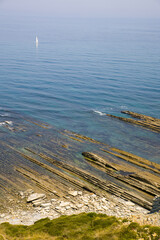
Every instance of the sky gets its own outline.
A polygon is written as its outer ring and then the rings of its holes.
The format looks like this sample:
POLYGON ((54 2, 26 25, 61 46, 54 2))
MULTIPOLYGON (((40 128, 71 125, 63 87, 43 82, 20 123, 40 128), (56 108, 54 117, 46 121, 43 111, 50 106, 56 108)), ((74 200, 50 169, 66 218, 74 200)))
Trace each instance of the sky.
POLYGON ((31 15, 51 15, 57 17, 94 17, 101 18, 99 17, 112 18, 160 18, 160 0, 0 0, 0 13, 9 14, 16 14, 22 15, 20 14, 31 15))

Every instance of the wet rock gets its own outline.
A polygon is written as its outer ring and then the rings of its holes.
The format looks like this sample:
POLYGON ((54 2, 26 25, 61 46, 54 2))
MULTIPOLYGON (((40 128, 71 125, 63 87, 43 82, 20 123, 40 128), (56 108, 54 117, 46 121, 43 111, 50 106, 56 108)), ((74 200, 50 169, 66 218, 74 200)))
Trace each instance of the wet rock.
POLYGON ((61 146, 64 148, 68 148, 68 145, 64 144, 61 146))
POLYGON ((12 125, 12 121, 5 121, 6 124, 11 125, 12 125))
POLYGON ((36 136, 41 137, 43 135, 39 134, 36 134, 36 136))

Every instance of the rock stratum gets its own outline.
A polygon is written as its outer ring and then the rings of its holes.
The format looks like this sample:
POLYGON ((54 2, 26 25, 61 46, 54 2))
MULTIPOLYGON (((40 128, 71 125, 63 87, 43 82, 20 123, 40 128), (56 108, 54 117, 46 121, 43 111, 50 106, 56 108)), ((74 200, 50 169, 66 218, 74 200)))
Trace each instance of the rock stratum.
POLYGON ((116 115, 106 114, 106 115, 110 117, 118 119, 125 122, 138 125, 148 129, 152 130, 156 132, 160 132, 160 119, 159 119, 152 117, 137 113, 129 111, 121 111, 121 113, 131 116, 133 118, 127 118, 115 116, 116 115))

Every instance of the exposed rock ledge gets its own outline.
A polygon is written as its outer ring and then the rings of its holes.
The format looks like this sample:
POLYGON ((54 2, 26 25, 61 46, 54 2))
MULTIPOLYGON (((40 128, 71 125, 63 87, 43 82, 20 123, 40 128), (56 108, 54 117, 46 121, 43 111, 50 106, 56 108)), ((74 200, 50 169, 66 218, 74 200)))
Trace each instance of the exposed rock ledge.
POLYGON ((133 124, 139 125, 146 128, 156 132, 160 132, 160 119, 159 119, 152 117, 141 114, 135 113, 136 112, 126 111, 121 111, 121 113, 129 115, 134 118, 135 118, 136 119, 129 118, 120 117, 113 115, 109 114, 105 114, 110 117, 119 119, 119 120, 127 122, 133 124), (137 117, 138 120, 136 120, 137 117))

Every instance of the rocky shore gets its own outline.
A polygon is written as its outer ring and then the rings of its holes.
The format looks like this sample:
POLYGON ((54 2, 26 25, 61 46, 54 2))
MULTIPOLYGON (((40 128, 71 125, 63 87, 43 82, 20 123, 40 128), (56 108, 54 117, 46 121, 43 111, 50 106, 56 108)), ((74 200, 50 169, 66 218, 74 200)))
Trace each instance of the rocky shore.
MULTIPOLYGON (((70 215, 85 212, 94 212, 122 218, 126 218, 132 221, 136 221, 141 224, 150 224, 160 226, 160 188, 160 164, 145 158, 115 147, 80 134, 66 130, 58 130, 51 126, 37 122, 32 119, 26 119, 20 116, 10 127, 10 123, 7 119, 1 128, 0 150, 1 154, 0 165, 1 169, 0 176, 0 223, 5 222, 9 222, 13 224, 21 224, 30 225, 40 219, 48 217, 51 219, 57 218, 62 215, 70 215)), ((145 116, 138 115, 130 112, 125 113, 140 119, 139 127, 145 122, 150 125, 149 130, 155 130, 158 135, 159 123, 160 120, 145 116)))
POLYGON ((120 198, 114 196, 110 196, 109 198, 98 196, 92 193, 89 194, 82 191, 78 191, 70 190, 65 197, 65 199, 53 198, 53 196, 47 196, 43 193, 35 193, 32 189, 28 189, 26 192, 21 191, 18 193, 19 197, 18 203, 12 199, 8 199, 8 210, 0 214, 0 223, 7 222, 11 224, 16 224, 31 225, 35 222, 41 219, 45 218, 54 219, 59 217, 62 215, 67 215, 78 214, 84 212, 86 213, 91 212, 101 213, 105 214, 109 216, 115 216, 119 218, 125 218, 129 221, 133 221, 137 222, 142 225, 151 224, 151 225, 160 226, 160 213, 157 212, 152 214, 147 210, 137 205, 130 201, 126 201, 120 198))

